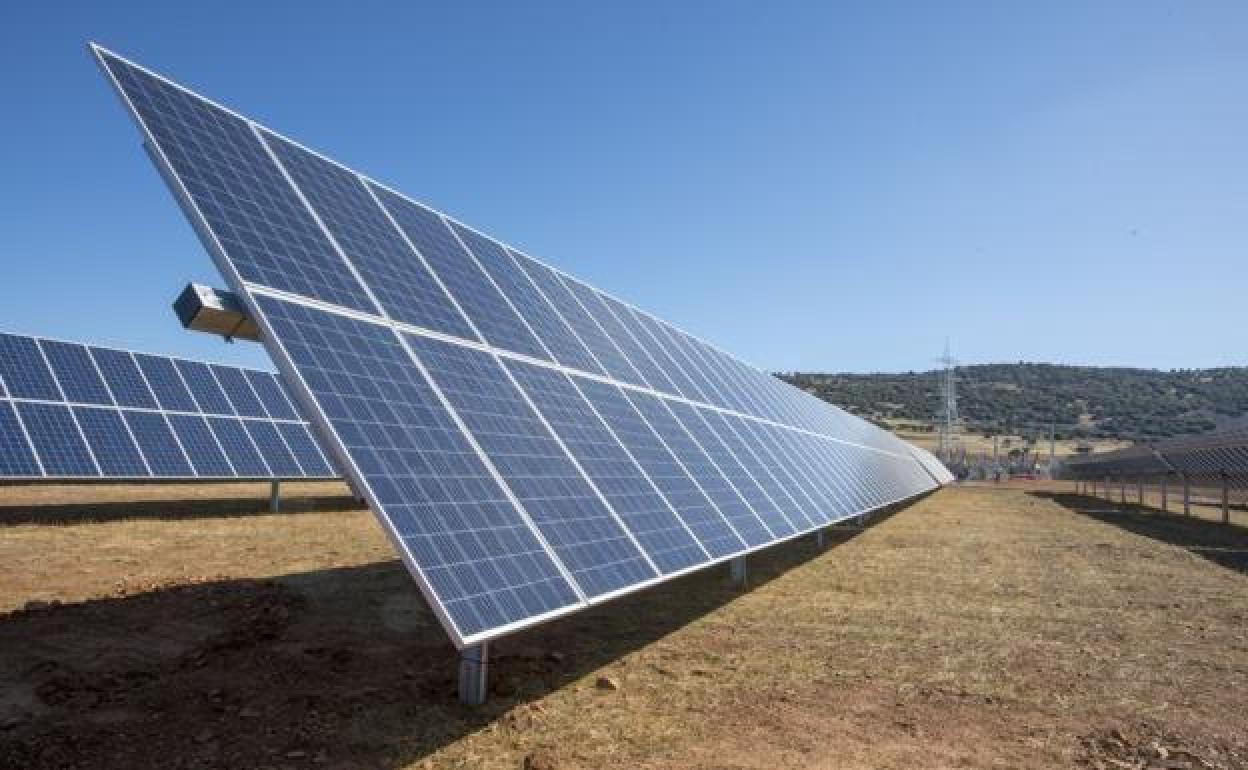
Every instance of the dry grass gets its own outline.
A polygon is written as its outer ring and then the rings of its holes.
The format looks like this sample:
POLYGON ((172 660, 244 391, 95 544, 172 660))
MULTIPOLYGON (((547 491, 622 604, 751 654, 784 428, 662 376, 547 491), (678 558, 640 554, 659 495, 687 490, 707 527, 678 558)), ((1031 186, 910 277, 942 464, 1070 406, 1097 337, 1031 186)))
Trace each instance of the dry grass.
POLYGON ((807 541, 783 545, 751 559, 752 590, 738 592, 714 569, 499 642, 492 701, 478 712, 459 707, 453 696, 454 654, 365 510, 313 511, 244 517, 142 518, 48 525, 42 521, 0 528, 0 598, 9 609, 34 598, 73 603, 0 616, 0 727, 0 766, 245 767, 253 766, 558 768, 639 767, 1052 767, 1084 763, 1131 768, 1162 761, 1150 744, 1156 740, 1176 766, 1244 767, 1248 705, 1248 597, 1244 564, 1218 557, 1246 546, 1244 529, 1160 514, 1118 513, 1103 501, 1064 496, 1033 485, 945 489, 860 533, 844 532, 822 553, 807 541), (604 675, 619 683, 616 691, 595 686, 604 675))

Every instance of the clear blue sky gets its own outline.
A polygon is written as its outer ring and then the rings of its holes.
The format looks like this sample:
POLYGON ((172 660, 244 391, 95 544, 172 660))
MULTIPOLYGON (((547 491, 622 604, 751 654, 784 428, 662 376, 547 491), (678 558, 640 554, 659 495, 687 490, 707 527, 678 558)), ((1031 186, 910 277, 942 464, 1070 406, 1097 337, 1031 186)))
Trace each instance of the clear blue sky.
POLYGON ((221 281, 139 144, 139 136, 84 49, 90 38, 683 326, 756 364, 773 369, 894 370, 929 368, 948 335, 964 361, 1036 360, 1173 367, 1248 363, 1248 280, 1248 4, 1238 3, 524 3, 375 3, 356 0, 329 10, 302 3, 23 3, 6 9, 0 31, 4 140, 0 145, 0 328, 243 363, 264 362, 261 351, 181 331, 167 306, 185 280, 221 281))

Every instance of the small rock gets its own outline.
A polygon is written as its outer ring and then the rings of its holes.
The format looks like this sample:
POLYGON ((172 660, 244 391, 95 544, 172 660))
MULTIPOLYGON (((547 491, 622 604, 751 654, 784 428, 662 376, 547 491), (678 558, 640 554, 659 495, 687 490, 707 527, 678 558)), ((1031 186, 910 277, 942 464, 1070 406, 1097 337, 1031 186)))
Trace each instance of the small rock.
POLYGON ((556 770, 557 766, 552 758, 544 753, 536 752, 525 756, 523 763, 523 770, 556 770))
POLYGON ((604 676, 597 678, 595 685, 598 690, 615 691, 620 689, 620 685, 619 681, 611 677, 604 676))

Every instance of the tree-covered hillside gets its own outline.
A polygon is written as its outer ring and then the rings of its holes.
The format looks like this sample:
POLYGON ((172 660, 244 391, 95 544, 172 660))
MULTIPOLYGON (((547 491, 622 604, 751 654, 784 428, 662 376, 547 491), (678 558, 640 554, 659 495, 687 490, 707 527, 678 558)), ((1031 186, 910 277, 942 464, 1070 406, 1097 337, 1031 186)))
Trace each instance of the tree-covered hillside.
MULTIPOLYGON (((1051 421, 1056 424, 1057 438, 1107 438, 1139 440, 1206 431, 1237 422, 1248 410, 1248 367, 1169 371, 1023 363, 962 366, 957 369, 958 410, 968 430, 988 434, 1047 435, 1051 421)), ((941 371, 890 374, 836 374, 794 373, 779 376, 857 414, 868 418, 935 420, 939 411, 941 371)))

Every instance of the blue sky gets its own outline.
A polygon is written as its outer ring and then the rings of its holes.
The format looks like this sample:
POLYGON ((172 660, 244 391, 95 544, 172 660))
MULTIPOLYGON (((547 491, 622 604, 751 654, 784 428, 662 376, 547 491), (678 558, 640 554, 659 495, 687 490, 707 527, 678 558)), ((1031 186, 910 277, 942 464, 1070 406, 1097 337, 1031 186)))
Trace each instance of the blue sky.
POLYGON ((1240 3, 520 3, 375 3, 358 0, 332 8, 300 3, 26 3, 4 11, 0 47, 5 142, 0 143, 0 328, 241 363, 266 361, 257 345, 232 345, 179 329, 168 304, 187 279, 221 284, 200 244, 140 148, 138 134, 86 52, 90 38, 770 369, 899 370, 930 368, 948 336, 963 361, 1031 360, 1168 367, 1245 364, 1248 193, 1248 4, 1240 3))

